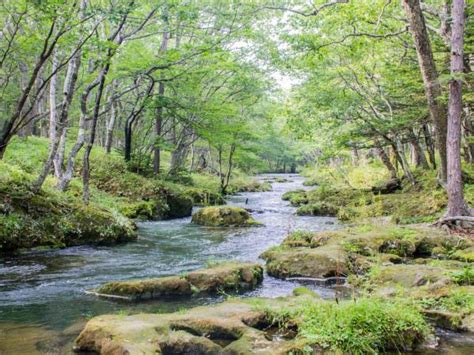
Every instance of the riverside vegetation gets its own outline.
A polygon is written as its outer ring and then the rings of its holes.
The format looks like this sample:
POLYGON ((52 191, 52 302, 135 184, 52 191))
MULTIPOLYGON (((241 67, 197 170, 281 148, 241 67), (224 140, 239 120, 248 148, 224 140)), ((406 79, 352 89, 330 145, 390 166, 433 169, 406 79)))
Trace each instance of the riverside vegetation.
MULTIPOLYGON (((112 244, 136 239, 136 228, 133 220, 157 220, 190 216, 194 205, 212 205, 226 203, 220 191, 218 179, 210 175, 191 174, 185 183, 163 179, 150 179, 138 174, 128 171, 126 164, 118 157, 107 155, 98 147, 93 153, 91 161, 92 193, 91 202, 87 205, 82 204, 80 196, 82 189, 77 180, 72 180, 70 189, 66 193, 58 192, 54 187, 54 179, 47 180, 44 190, 36 194, 31 187, 36 174, 47 154, 47 140, 31 137, 27 139, 15 138, 1 163, 0 182, 0 197, 2 213, 0 217, 0 247, 3 252, 9 252, 24 248, 45 247, 61 247, 85 244, 112 244)), ((246 191, 254 191, 269 189, 268 184, 259 183, 253 178, 240 174, 229 187, 229 192, 246 191)))
MULTIPOLYGON (((356 354, 437 350, 439 329, 465 333, 470 340, 474 331, 474 210, 474 186, 473 5, 462 0, 410 0, 394 1, 305 0, 101 1, 80 0, 56 1, 3 0, 0 9, 0 250, 6 274, 0 293, 10 294, 17 282, 53 287, 28 276, 42 266, 32 265, 18 280, 15 262, 66 250, 110 251, 107 246, 127 242, 140 248, 148 221, 176 220, 167 241, 174 240, 184 228, 199 236, 217 236, 212 243, 223 243, 225 231, 237 231, 233 236, 258 230, 281 232, 258 222, 258 213, 273 213, 271 204, 266 211, 246 207, 248 199, 235 206, 224 206, 227 196, 241 192, 269 192, 273 185, 289 183, 295 175, 260 180, 252 176, 264 172, 301 174, 307 179, 305 188, 287 192, 281 197, 296 208, 297 221, 314 220, 307 229, 274 236, 280 242, 261 254, 267 272, 255 259, 245 262, 229 261, 177 275, 150 270, 161 277, 135 279, 132 265, 125 276, 87 290, 91 297, 106 297, 132 301, 177 299, 228 298, 223 302, 170 313, 113 314, 91 317, 75 341, 74 350, 107 354, 145 354, 349 353, 356 354), (271 277, 273 282, 306 280, 334 290, 334 299, 321 299, 313 289, 298 286, 291 295, 278 298, 238 297, 240 293, 266 286, 263 277, 271 277)), ((160 248, 172 254, 165 242, 160 248)))

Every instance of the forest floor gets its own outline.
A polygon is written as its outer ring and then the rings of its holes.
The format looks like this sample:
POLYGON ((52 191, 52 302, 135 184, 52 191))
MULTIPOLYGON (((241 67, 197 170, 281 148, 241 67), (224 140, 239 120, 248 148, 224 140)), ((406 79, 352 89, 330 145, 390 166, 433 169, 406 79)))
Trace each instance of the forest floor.
MULTIPOLYGON (((11 252, 19 249, 39 247, 62 247, 83 244, 110 244, 136 239, 134 220, 154 220, 175 218, 190 216, 194 205, 216 205, 226 203, 220 191, 218 176, 204 173, 182 174, 177 178, 144 176, 130 171, 128 166, 116 152, 107 155, 103 149, 94 147, 91 159, 91 200, 87 206, 82 203, 82 185, 80 181, 81 157, 77 159, 76 175, 65 193, 55 188, 56 181, 54 177, 49 176, 41 192, 33 194, 32 185, 47 157, 48 140, 36 137, 15 138, 9 146, 4 159, 0 163, 0 246, 0 252, 11 252)), ((262 183, 242 173, 236 173, 228 189, 229 193, 240 191, 256 191, 270 189, 269 184, 262 183)))

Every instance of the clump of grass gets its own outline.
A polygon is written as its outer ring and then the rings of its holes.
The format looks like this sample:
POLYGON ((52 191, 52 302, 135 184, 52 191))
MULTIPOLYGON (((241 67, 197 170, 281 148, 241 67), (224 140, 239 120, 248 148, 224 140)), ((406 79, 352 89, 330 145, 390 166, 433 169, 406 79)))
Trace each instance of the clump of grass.
POLYGON ((359 354, 377 353, 390 350, 401 351, 414 348, 419 344, 431 333, 431 329, 417 308, 405 302, 395 300, 389 301, 371 298, 337 303, 320 301, 307 303, 302 306, 291 311, 287 309, 270 311, 270 315, 277 321, 286 322, 290 319, 295 320, 298 326, 298 336, 312 346, 317 346, 335 351, 340 351, 344 353, 359 354))
POLYGON ((461 285, 473 285, 474 283, 474 267, 470 266, 465 266, 462 270, 450 273, 451 278, 458 284, 461 285))
POLYGON ((448 294, 441 297, 429 297, 421 298, 415 302, 424 309, 429 309, 452 312, 458 312, 467 314, 474 311, 474 294, 468 289, 460 287, 454 289, 448 294))

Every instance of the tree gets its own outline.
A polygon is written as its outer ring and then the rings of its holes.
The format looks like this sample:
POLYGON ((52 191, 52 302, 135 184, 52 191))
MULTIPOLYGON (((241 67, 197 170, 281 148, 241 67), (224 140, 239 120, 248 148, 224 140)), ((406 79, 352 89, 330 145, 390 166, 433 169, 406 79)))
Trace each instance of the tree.
POLYGON ((462 102, 462 85, 463 63, 464 27, 464 0, 453 0, 452 5, 452 26, 451 49, 451 79, 449 85, 448 133, 447 150, 448 177, 447 182, 448 204, 446 217, 470 216, 470 212, 464 200, 463 191, 463 186, 461 172, 461 140, 462 102))
POLYGON ((446 149, 447 129, 447 123, 446 110, 441 101, 442 93, 437 70, 425 21, 419 0, 403 0, 409 23, 418 56, 419 65, 423 79, 430 115, 436 130, 436 140, 440 158, 440 180, 444 185, 447 180, 447 153, 446 149))

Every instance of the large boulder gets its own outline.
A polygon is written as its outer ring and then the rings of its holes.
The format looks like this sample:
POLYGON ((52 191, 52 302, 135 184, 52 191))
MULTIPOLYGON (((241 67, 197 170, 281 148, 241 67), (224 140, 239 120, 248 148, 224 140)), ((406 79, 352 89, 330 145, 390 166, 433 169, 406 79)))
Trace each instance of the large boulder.
MULTIPOLYGON (((238 300, 233 300, 215 305, 198 307, 187 311, 168 314, 138 314, 129 316, 117 315, 103 315, 91 319, 75 341, 75 350, 82 352, 92 352, 102 354, 233 354, 285 354, 293 350, 301 352, 303 347, 298 339, 288 337, 284 339, 276 336, 271 333, 273 322, 264 311, 256 310, 252 301, 238 300)), ((272 300, 260 299, 257 301, 268 303, 269 307, 280 307, 288 305, 282 300, 272 300)))
POLYGON ((91 292, 99 296, 113 298, 124 298, 134 300, 140 300, 154 298, 181 296, 191 296, 195 294, 210 293, 216 293, 220 291, 237 291, 255 288, 263 280, 263 268, 259 264, 247 263, 233 263, 223 263, 204 269, 197 270, 183 275, 140 280, 109 282, 91 292))
POLYGON ((187 195, 182 193, 169 193, 166 197, 168 208, 164 215, 164 218, 167 219, 179 218, 191 216, 192 212, 193 204, 193 199, 187 195))
POLYGON ((192 222, 200 225, 217 227, 242 226, 252 226, 259 225, 259 223, 253 219, 248 211, 239 207, 217 206, 211 207, 204 207, 192 215, 192 222))
POLYGON ((347 257, 346 253, 342 248, 337 245, 330 245, 319 248, 277 248, 266 252, 262 254, 262 258, 266 260, 266 270, 269 275, 280 278, 297 277, 304 277, 321 278, 339 276, 347 276, 348 272, 347 257))

